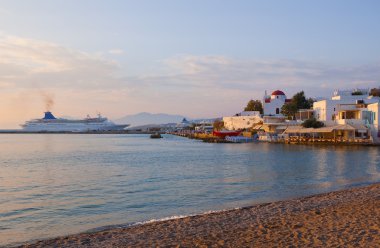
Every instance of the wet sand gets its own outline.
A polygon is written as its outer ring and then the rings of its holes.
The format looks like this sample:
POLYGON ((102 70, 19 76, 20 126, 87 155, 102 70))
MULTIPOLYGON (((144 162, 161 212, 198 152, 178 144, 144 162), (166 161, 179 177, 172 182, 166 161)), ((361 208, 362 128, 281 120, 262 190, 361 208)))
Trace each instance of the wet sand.
POLYGON ((85 233, 45 240, 30 244, 25 244, 21 247, 380 247, 380 184, 375 184, 370 186, 350 189, 291 200, 257 205, 250 207, 171 220, 150 223, 133 227, 113 229, 94 233, 85 233))

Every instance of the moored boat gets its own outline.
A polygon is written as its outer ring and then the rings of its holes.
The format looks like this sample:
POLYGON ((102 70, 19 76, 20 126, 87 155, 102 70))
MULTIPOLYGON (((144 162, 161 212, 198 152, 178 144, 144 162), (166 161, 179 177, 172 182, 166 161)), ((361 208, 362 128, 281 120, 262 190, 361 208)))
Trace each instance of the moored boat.
POLYGON ((150 137, 150 138, 155 139, 163 138, 162 137, 160 133, 153 133, 155 134, 151 134, 150 137))
POLYGON ((235 131, 223 130, 219 131, 215 130, 213 131, 213 135, 221 138, 225 138, 227 136, 237 136, 242 132, 240 131, 235 131))

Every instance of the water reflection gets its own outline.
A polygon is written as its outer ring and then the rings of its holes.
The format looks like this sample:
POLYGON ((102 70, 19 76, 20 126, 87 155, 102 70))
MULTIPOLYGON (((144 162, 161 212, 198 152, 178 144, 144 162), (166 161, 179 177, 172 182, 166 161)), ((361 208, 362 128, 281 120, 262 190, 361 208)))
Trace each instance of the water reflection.
POLYGON ((367 173, 374 176, 375 178, 379 176, 380 174, 380 154, 378 149, 376 148, 372 148, 368 150, 368 158, 367 165, 368 165, 367 169, 367 173))
POLYGON ((340 189, 346 187, 380 181, 380 155, 377 147, 344 147, 285 145, 261 143, 245 144, 209 144, 168 135, 158 141, 142 135, 42 135, 2 135, 0 142, 0 245, 29 240, 35 238, 43 238, 83 231, 101 226, 128 223, 174 215, 198 213, 204 211, 242 206, 263 202, 290 198, 340 189))
POLYGON ((313 156, 312 158, 314 162, 315 160, 317 164, 317 168, 316 179, 319 180, 325 178, 327 174, 328 158, 328 150, 326 149, 313 149, 313 156))

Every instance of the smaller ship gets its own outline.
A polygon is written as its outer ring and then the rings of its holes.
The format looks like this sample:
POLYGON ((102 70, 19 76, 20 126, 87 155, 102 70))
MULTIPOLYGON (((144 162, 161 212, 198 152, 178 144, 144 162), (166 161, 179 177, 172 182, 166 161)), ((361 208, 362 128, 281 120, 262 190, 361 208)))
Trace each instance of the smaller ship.
POLYGON ((99 114, 97 118, 92 118, 88 116, 84 119, 75 120, 60 118, 56 118, 50 111, 46 111, 43 118, 39 119, 30 120, 21 125, 24 131, 31 132, 83 132, 106 131, 121 131, 128 127, 128 124, 118 125, 108 120, 107 118, 103 117, 99 114))
POLYGON ((151 134, 150 137, 150 138, 154 139, 158 139, 163 138, 160 133, 153 133, 155 134, 151 134))

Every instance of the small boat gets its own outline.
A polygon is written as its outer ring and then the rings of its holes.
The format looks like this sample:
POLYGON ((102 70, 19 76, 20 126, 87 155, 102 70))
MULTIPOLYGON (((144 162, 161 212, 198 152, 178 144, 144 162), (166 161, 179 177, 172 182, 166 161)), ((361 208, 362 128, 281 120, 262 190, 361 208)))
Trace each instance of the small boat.
POLYGON ((155 134, 151 134, 150 137, 151 138, 153 139, 162 138, 161 134, 159 133, 153 133, 155 134))
POLYGON ((240 131, 234 131, 224 130, 218 131, 214 130, 213 133, 213 135, 218 137, 225 138, 227 136, 237 136, 242 132, 240 131))
POLYGON ((226 136, 225 140, 233 143, 250 143, 254 141, 254 139, 249 137, 239 136, 226 136))

